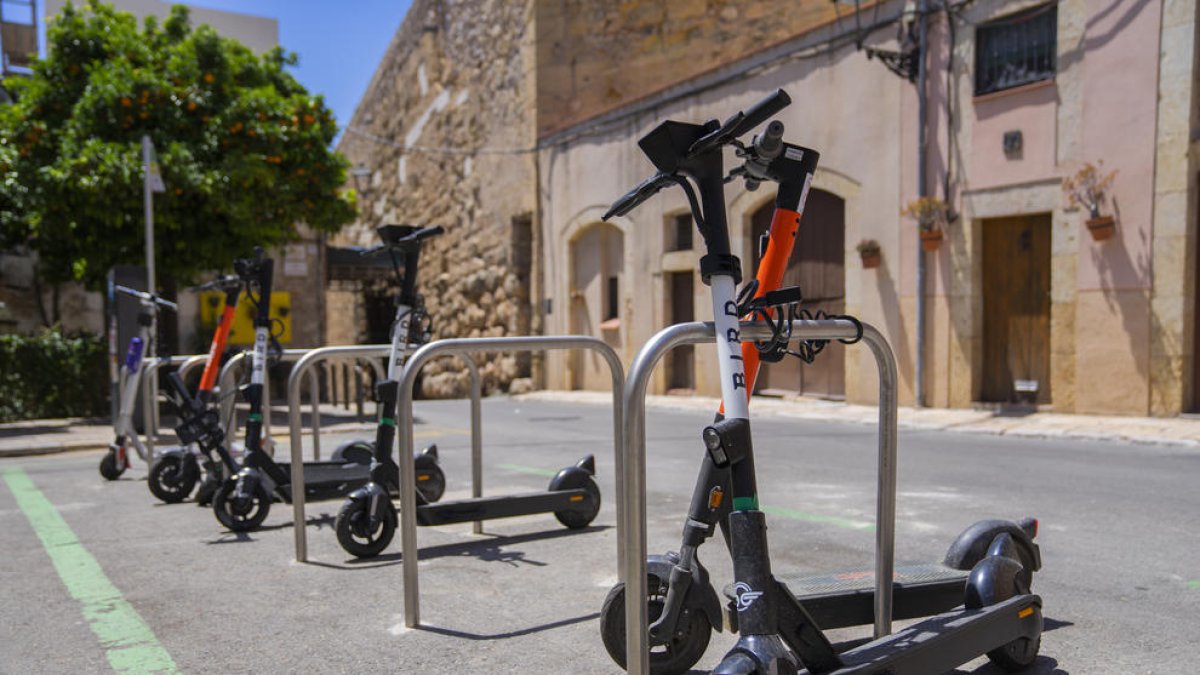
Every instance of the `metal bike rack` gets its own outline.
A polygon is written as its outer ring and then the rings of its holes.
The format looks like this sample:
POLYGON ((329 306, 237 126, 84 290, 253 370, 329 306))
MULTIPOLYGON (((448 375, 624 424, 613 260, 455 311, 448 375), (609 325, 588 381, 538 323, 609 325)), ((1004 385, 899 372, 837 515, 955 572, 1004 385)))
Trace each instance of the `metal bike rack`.
MULTIPOLYGON (((617 353, 604 341, 591 336, 529 336, 525 337, 463 338, 434 341, 422 347, 406 361, 400 383, 397 420, 397 446, 399 450, 400 484, 400 523, 404 594, 404 623, 409 628, 419 626, 418 554, 416 535, 415 463, 413 457, 413 425, 412 394, 417 375, 426 364, 437 357, 449 355, 466 356, 472 352, 508 353, 576 349, 591 350, 604 358, 612 374, 613 403, 615 481, 617 493, 617 536, 619 556, 623 546, 623 527, 622 518, 623 502, 621 437, 622 419, 620 400, 623 381, 623 367, 617 353)), ((478 408, 472 407, 473 474, 480 467, 478 408)), ((481 496, 476 485, 473 496, 481 496)))
MULTIPOLYGON (((389 344, 334 346, 309 350, 298 360, 290 373, 287 386, 291 461, 291 485, 296 486, 304 485, 301 397, 302 378, 307 374, 310 381, 310 397, 313 419, 312 431, 314 458, 319 461, 319 436, 320 432, 319 387, 314 367, 332 359, 352 359, 369 360, 380 382, 386 377, 379 359, 388 357, 391 348, 389 344)), ((307 563, 306 512, 306 491, 293 489, 292 495, 295 561, 307 563)), ((472 440, 473 457, 480 445, 476 442, 478 413, 480 408, 481 384, 476 364, 468 355, 461 359, 466 363, 471 374, 472 440)), ((479 474, 475 471, 473 479, 478 490, 479 474)), ((409 345, 409 349, 416 350, 419 345, 409 345)))
MULTIPOLYGON (((223 393, 220 404, 220 413, 221 419, 231 420, 226 429, 226 444, 232 444, 237 434, 237 425, 232 421, 236 419, 231 416, 236 402, 236 396, 227 395, 236 389, 235 369, 245 362, 250 358, 252 352, 244 351, 233 356, 222 366, 218 379, 219 390, 223 393)), ((267 412, 264 416, 263 433, 267 438, 271 438, 271 409, 269 399, 269 368, 264 368, 263 379, 264 403, 267 412)), ((284 362, 295 362, 314 349, 288 349, 282 351, 280 360, 284 362)))
POLYGON ((159 433, 160 421, 157 393, 157 378, 158 370, 165 366, 178 366, 183 367, 195 359, 204 359, 205 355, 176 355, 178 356, 150 358, 145 359, 142 366, 144 370, 139 385, 141 386, 143 425, 145 438, 144 443, 148 455, 153 458, 155 450, 155 441, 159 433))
MULTIPOLYGON (((624 478, 625 488, 624 521, 625 537, 618 535, 618 541, 629 540, 620 556, 626 598, 645 598, 647 584, 645 414, 645 399, 650 378, 662 356, 679 345, 715 343, 714 324, 708 321, 673 325, 657 333, 637 354, 624 387, 624 478)), ((895 358, 883 335, 871 325, 863 323, 861 340, 871 348, 879 371, 879 419, 876 541, 875 638, 883 637, 891 632, 897 441, 897 379, 895 358)), ((627 669, 630 674, 644 675, 649 674, 648 615, 646 602, 625 602, 627 669)), ((858 334, 858 327, 851 321, 834 319, 817 321, 801 320, 791 322, 791 340, 854 339, 858 334)), ((765 339, 772 335, 770 327, 762 323, 741 323, 742 340, 765 339)))

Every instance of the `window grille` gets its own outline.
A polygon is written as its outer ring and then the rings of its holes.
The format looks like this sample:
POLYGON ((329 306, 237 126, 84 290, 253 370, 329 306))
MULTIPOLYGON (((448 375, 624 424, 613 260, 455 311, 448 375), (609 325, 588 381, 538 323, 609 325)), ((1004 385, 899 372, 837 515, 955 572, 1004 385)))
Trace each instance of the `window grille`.
POLYGON ((1055 4, 1049 4, 980 25, 976 34, 975 95, 981 95, 1053 78, 1056 71, 1057 8, 1055 4))

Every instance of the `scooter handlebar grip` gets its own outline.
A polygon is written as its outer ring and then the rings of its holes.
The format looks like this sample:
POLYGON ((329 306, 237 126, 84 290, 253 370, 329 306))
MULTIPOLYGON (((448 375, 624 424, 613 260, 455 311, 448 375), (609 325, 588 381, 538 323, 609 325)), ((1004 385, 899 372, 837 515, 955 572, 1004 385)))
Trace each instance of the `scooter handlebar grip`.
POLYGON ((758 126, 791 104, 790 96, 782 89, 778 89, 744 112, 744 116, 733 136, 739 136, 758 126))
POLYGON ((784 125, 777 120, 770 122, 762 134, 755 137, 754 142, 755 153, 762 159, 769 160, 779 156, 783 148, 784 125))

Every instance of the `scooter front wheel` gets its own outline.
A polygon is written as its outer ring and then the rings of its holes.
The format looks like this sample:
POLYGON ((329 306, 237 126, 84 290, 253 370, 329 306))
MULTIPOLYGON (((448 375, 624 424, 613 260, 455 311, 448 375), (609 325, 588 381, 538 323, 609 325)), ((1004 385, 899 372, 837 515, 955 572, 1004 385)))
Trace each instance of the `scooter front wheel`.
POLYGON ((335 521, 335 529, 338 542, 346 552, 358 558, 368 558, 377 556, 389 545, 394 536, 397 525, 396 513, 389 501, 384 507, 384 512, 373 528, 370 522, 370 507, 366 499, 349 499, 340 508, 335 521))
POLYGON ((183 501, 193 490, 199 478, 199 468, 193 457, 174 454, 158 458, 151 467, 148 478, 148 486, 153 495, 165 503, 178 503, 183 501))
POLYGON ((99 471, 102 477, 110 481, 115 481, 122 475, 127 467, 127 464, 119 460, 117 450, 111 447, 99 463, 99 471))
POLYGON ((587 477, 580 486, 565 489, 582 489, 587 493, 585 498, 580 500, 579 504, 566 509, 555 511, 554 514, 561 524, 571 529, 580 529, 589 525, 599 512, 601 503, 601 496, 599 488, 591 477, 587 477))
POLYGON ((249 495, 237 496, 237 480, 229 480, 224 483, 213 496, 213 507, 217 520, 228 529, 235 532, 247 532, 258 528, 266 518, 270 510, 271 498, 265 487, 260 483, 256 484, 249 495))
MULTIPOLYGON (((656 675, 676 675, 687 672, 703 655, 707 648, 712 634, 712 629, 704 612, 685 604, 679 617, 677 630, 667 644, 650 644, 650 672, 656 675)), ((626 600, 625 583, 618 583, 610 591, 604 602, 601 612, 601 630, 603 642, 610 656, 622 669, 626 668, 625 606, 626 600)), ((647 579, 649 623, 654 623, 662 613, 669 581, 651 573, 647 579)))

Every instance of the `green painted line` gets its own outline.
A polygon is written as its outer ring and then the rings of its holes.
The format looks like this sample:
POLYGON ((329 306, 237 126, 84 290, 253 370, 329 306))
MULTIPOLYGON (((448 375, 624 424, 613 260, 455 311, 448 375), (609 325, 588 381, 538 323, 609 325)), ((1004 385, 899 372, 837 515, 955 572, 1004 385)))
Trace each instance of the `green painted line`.
POLYGON ((753 496, 751 497, 734 497, 732 507, 734 511, 754 511, 759 510, 759 505, 757 496, 753 496))
POLYGON ((21 509, 34 529, 70 595, 81 604, 82 614, 104 649, 110 666, 118 673, 180 673, 171 656, 159 642, 151 629, 108 578, 97 561, 85 548, 54 506, 35 485, 21 467, 9 467, 4 470, 3 477, 21 509))
POLYGON ((1200 580, 1189 580, 1186 584, 1189 590, 1200 590, 1200 580))
POLYGON ((764 513, 801 521, 833 525, 839 527, 862 531, 871 531, 875 530, 875 524, 863 521, 859 521, 833 516, 806 512, 775 506, 760 507, 764 513))
POLYGON ((559 473, 555 470, 552 470, 539 467, 535 467, 515 464, 499 464, 499 468, 515 472, 541 476, 552 477, 559 473))

